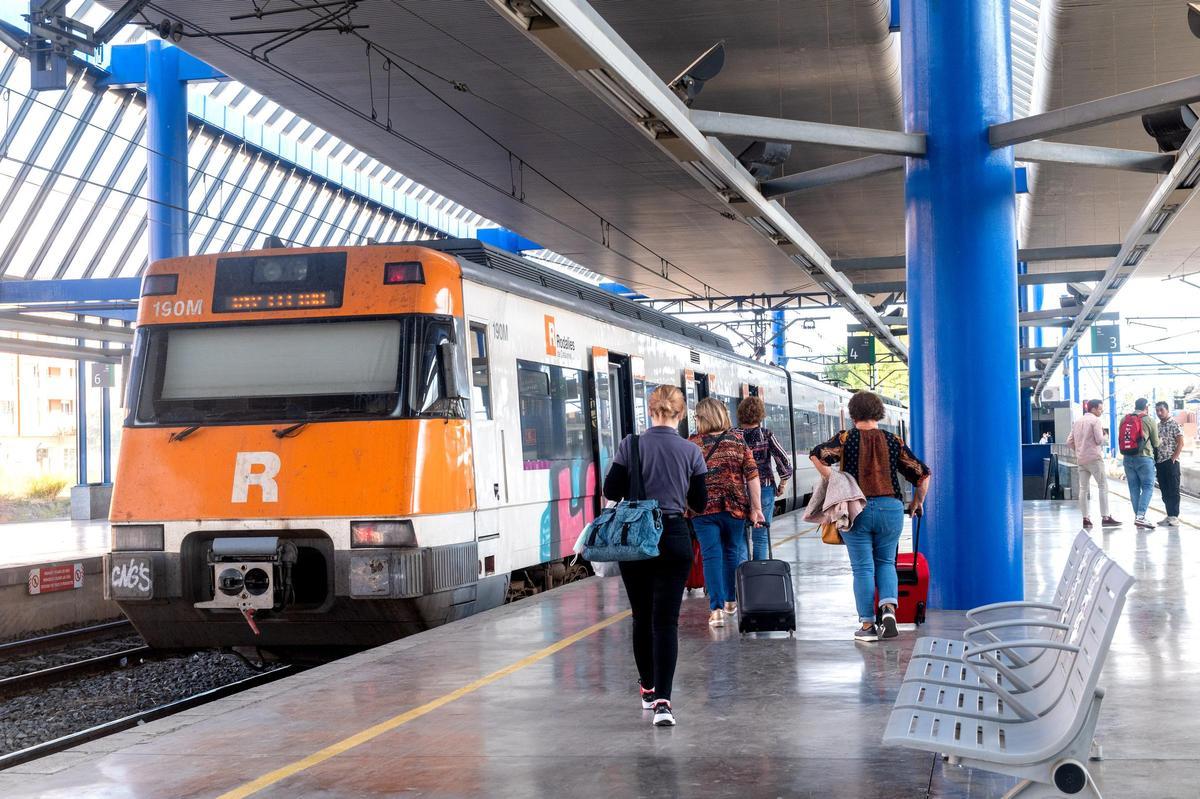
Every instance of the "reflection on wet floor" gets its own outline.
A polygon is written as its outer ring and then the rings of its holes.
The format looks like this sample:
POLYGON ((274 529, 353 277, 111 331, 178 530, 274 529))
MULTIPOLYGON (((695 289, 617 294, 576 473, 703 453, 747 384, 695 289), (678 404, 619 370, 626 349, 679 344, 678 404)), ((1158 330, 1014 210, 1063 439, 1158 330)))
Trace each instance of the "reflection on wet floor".
MULTIPOLYGON (((735 627, 709 628, 705 598, 695 594, 684 601, 675 703, 680 727, 653 729, 637 702, 627 620, 623 619, 514 671, 507 667, 627 608, 618 579, 589 580, 332 664, 216 707, 151 725, 51 763, 0 774, 0 792, 18 796, 215 796, 291 762, 302 765, 255 796, 404 796, 441 797, 547 795, 581 797, 881 797, 1000 797, 1013 779, 946 765, 937 756, 882 746, 881 736, 907 664, 915 631, 876 645, 849 640, 856 621, 845 549, 823 545, 793 513, 774 524, 775 556, 792 561, 799 605, 798 634, 740 638, 735 627), (300 760, 374 724, 389 723, 450 694, 453 699, 317 763, 300 760), (459 694, 453 692, 504 669, 502 677, 459 694)), ((1136 578, 1101 682, 1107 689, 1097 734, 1108 758, 1094 768, 1105 797, 1195 798, 1194 710, 1200 699, 1200 647, 1191 610, 1200 564, 1200 532, 1187 527, 1142 532, 1129 525, 1094 532, 1095 539, 1136 578)), ((1044 598, 1053 592, 1079 521, 1073 502, 1029 502, 1025 506, 1027 596, 1044 598)), ((922 633, 960 629, 961 615, 934 611, 922 633)), ((1200 519, 1200 502, 1184 500, 1184 519, 1200 519)))

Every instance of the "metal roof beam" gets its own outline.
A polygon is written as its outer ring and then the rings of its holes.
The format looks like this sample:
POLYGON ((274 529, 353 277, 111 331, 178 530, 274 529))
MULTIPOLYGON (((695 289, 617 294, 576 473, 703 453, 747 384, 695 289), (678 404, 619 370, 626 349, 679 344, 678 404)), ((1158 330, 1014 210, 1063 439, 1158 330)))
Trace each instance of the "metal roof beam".
POLYGON ((1014 158, 1018 161, 1038 163, 1053 163, 1163 174, 1168 173, 1174 162, 1174 156, 1170 154, 1076 144, 1041 141, 1031 141, 1017 144, 1013 147, 1014 158))
MULTIPOLYGON (((1051 316, 1041 316, 1026 318, 1024 313, 1019 321, 1020 326, 1027 327, 1058 327, 1067 328, 1073 326, 1078 318, 1078 308, 1071 314, 1059 314, 1051 316)), ((1099 313, 1093 321, 1113 321, 1119 319, 1119 315, 1115 312, 1099 313)), ((1041 313, 1039 312, 1025 312, 1029 313, 1041 313)))
POLYGON ((989 140, 992 146, 997 148, 1054 136, 1142 114, 1150 111, 1169 108, 1200 100, 1200 75, 1199 75, 1070 106, 992 126, 989 130, 989 140))
POLYGON ((105 349, 63 345, 39 341, 10 338, 0 336, 0 352, 24 355, 32 355, 113 364, 121 364, 122 358, 129 355, 129 349, 105 349))
POLYGON ((834 146, 839 148, 879 154, 923 156, 926 151, 925 134, 918 134, 824 123, 698 110, 691 110, 689 114, 693 123, 703 133, 709 135, 737 136, 770 141, 834 146))
POLYGON ((503 0, 488 0, 498 13, 524 32, 587 87, 680 164, 699 183, 728 205, 729 210, 743 218, 820 286, 835 297, 849 313, 872 330, 888 349, 907 359, 907 348, 886 328, 869 302, 854 291, 848 279, 834 269, 828 256, 782 205, 763 196, 755 179, 717 139, 706 135, 694 124, 684 103, 585 0, 538 0, 537 4, 511 4, 503 0))
MULTIPOLYGON (((1153 247, 1186 206, 1195 196, 1200 185, 1200 125, 1193 129, 1176 155, 1176 162, 1169 174, 1157 184, 1139 215, 1129 229, 1120 251, 1109 266, 1104 277, 1096 285, 1074 321, 1063 337, 1037 384, 1035 396, 1039 396, 1054 371, 1094 321, 1103 317, 1102 310, 1128 279, 1132 277, 1153 247)), ((1200 92, 1200 75, 1195 79, 1200 92)))
POLYGON ((903 156, 891 155, 874 155, 868 157, 817 168, 763 182, 760 187, 764 196, 771 198, 783 196, 812 188, 844 182, 904 169, 906 158, 903 156))
POLYGON ((126 344, 132 343, 133 331, 128 328, 10 312, 2 312, 0 316, 0 331, 18 332, 75 339, 116 342, 126 344))
MULTIPOLYGON (((1098 245, 1081 245, 1035 248, 1025 248, 1018 250, 1018 260, 1028 262, 1112 258, 1120 251, 1121 244, 1102 244, 1098 245)), ((839 271, 903 269, 906 265, 905 256, 900 255, 878 257, 834 259, 831 264, 839 271)))

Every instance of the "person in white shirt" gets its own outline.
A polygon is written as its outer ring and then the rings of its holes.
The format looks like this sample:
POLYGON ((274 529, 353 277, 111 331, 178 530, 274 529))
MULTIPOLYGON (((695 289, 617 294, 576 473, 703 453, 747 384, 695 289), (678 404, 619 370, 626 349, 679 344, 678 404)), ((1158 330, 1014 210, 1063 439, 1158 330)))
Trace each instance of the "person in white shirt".
POLYGON ((1117 526, 1121 523, 1109 515, 1108 492, 1103 456, 1104 434, 1100 419, 1103 404, 1098 398, 1085 403, 1086 413, 1074 423, 1066 444, 1074 451, 1079 470, 1079 502, 1083 517, 1082 524, 1085 529, 1090 529, 1093 525, 1089 517, 1089 478, 1095 478, 1099 495, 1103 526, 1117 526))

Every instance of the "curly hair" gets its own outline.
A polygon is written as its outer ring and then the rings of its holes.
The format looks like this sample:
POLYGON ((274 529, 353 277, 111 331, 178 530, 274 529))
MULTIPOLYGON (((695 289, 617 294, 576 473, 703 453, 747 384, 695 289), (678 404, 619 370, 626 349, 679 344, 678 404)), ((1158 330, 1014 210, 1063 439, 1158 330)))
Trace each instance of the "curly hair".
POLYGON ((883 419, 885 415, 884 404, 879 396, 871 392, 863 390, 854 393, 848 403, 848 411, 853 421, 878 421, 883 419))
POLYGON ((765 417, 765 406, 763 400, 757 396, 750 396, 741 400, 737 407, 737 418, 739 426, 751 426, 760 424, 765 417))

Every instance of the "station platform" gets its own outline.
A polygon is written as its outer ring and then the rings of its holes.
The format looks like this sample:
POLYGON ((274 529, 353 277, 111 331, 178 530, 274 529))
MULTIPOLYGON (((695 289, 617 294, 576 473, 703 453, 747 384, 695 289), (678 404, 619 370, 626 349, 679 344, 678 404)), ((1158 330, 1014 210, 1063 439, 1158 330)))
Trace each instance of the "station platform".
MULTIPOLYGON (((496 797, 545 795, 583 797, 885 797, 1000 797, 1014 780, 945 764, 938 756, 882 746, 881 737, 917 633, 909 629, 893 640, 866 645, 849 640, 855 623, 849 565, 843 549, 822 544, 795 513, 774 524, 775 555, 792 561, 800 613, 797 636, 739 637, 735 627, 709 628, 706 600, 697 594, 684 601, 674 704, 680 726, 654 729, 637 701, 627 606, 619 580, 594 578, 340 660, 287 679, 0 773, 0 795, 12 797, 496 797)), ((1093 766, 1105 797, 1195 798, 1194 706, 1200 705, 1200 658, 1197 651, 1196 575, 1200 569, 1200 531, 1192 527, 1139 532, 1131 525, 1095 532, 1095 539, 1138 580, 1131 593, 1101 682, 1108 690, 1097 731, 1107 759, 1093 766)), ((1026 502, 1026 591, 1030 598, 1052 593, 1078 522, 1075 503, 1026 502)), ((961 614, 933 612, 921 634, 961 627, 961 614)), ((1183 518, 1200 520, 1200 502, 1188 499, 1183 518)), ((1116 499, 1117 515, 1131 516, 1116 499)))
POLYGON ((104 598, 103 556, 110 548, 110 535, 108 521, 75 521, 59 520, 0 524, 0 640, 24 637, 46 630, 119 618, 123 615, 116 603, 104 598))

